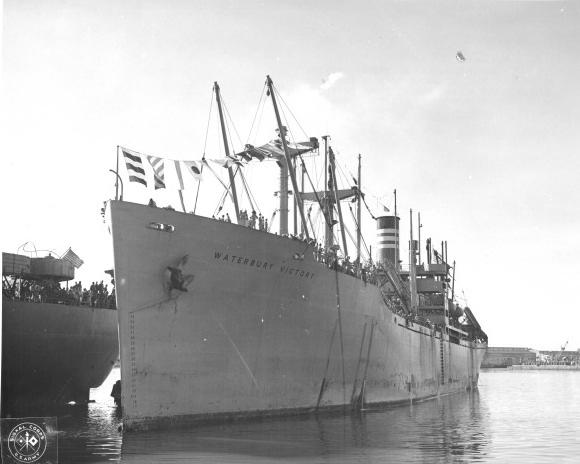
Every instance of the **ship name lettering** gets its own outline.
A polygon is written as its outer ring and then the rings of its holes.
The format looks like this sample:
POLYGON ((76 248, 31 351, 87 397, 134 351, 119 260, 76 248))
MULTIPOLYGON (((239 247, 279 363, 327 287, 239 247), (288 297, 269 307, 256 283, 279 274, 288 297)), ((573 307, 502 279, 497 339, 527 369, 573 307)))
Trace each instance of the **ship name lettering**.
POLYGON ((224 254, 222 252, 214 251, 214 258, 217 260, 228 261, 232 263, 238 264, 242 264, 246 266, 261 268, 268 270, 272 270, 274 264, 259 260, 255 259, 247 258, 243 256, 224 254))
POLYGON ((284 265, 280 266, 280 272, 295 276, 313 279, 314 275, 315 274, 308 271, 292 268, 287 267, 289 266, 282 266, 284 265))
MULTIPOLYGON (((224 254, 224 252, 214 251, 214 258, 217 260, 225 261, 236 264, 263 269, 271 271, 275 265, 271 263, 264 261, 243 256, 224 254)), ((280 272, 289 275, 309 279, 313 279, 315 273, 296 268, 291 268, 285 265, 280 265, 280 272)))

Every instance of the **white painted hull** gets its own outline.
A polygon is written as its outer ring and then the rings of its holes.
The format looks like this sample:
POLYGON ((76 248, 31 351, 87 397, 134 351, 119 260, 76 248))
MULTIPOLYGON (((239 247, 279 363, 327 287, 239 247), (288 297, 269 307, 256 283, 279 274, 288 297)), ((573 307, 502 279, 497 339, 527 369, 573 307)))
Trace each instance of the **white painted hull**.
POLYGON ((113 240, 120 341, 123 415, 126 429, 146 428, 175 422, 210 419, 218 417, 283 413, 372 403, 396 403, 475 387, 486 345, 467 342, 449 343, 446 335, 415 324, 407 327, 402 319, 387 309, 377 287, 345 274, 328 269, 314 259, 312 251, 302 242, 208 218, 124 202, 111 202, 109 210, 113 240), (190 257, 182 272, 195 276, 186 292, 172 291, 169 296, 164 288, 167 266, 175 266, 184 254, 190 257), (151 222, 173 225, 173 233, 147 227, 151 222), (295 254, 303 254, 304 260, 295 260, 295 254))

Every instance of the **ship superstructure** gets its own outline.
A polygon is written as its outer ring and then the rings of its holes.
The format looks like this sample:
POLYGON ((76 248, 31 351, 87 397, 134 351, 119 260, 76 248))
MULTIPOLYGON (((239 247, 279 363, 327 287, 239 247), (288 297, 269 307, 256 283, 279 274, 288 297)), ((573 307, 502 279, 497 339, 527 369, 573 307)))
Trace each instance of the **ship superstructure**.
MULTIPOLYGON (((228 156, 238 164, 223 164, 229 169, 232 187, 242 159, 273 157, 281 168, 279 234, 245 220, 234 195, 235 223, 168 209, 116 200, 107 204, 107 215, 113 241, 120 339, 123 419, 127 430, 200 420, 356 408, 366 405, 406 402, 476 387, 481 363, 488 340, 469 308, 458 309, 450 289, 451 269, 444 250, 422 265, 412 230, 408 270, 400 266, 398 215, 376 217, 378 244, 377 259, 362 260, 359 237, 355 259, 350 261, 340 201, 352 197, 358 204, 358 225, 360 221, 360 170, 356 187, 338 189, 333 150, 324 137, 325 177, 323 190, 294 195, 294 211, 301 216, 301 233, 288 234, 288 179, 292 180, 293 192, 300 192, 294 167, 304 153, 319 149, 318 139, 290 144, 276 104, 276 93, 269 76, 266 84, 275 109, 278 138, 258 148, 247 144, 244 152, 228 156), (306 206, 309 202, 319 205, 325 224, 325 237, 317 241, 306 206)), ((130 172, 143 161, 136 153, 122 152, 131 159, 130 172)), ((157 169, 156 185, 162 180, 157 169)))

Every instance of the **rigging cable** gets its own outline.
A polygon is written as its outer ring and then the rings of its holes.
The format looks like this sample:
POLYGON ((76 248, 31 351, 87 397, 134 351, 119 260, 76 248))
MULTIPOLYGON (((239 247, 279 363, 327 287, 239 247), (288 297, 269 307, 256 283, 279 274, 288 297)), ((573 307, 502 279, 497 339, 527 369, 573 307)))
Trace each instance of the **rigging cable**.
MULTIPOLYGON (((364 247, 364 250, 369 257, 370 259, 370 251, 367 245, 363 235, 361 233, 361 239, 363 243, 364 247)), ((350 206, 349 204, 349 208, 357 229, 360 227, 356 220, 354 213, 352 210, 351 204, 350 206)))
MULTIPOLYGON (((286 128, 294 145, 297 146, 296 140, 289 126, 288 120, 284 112, 284 107, 288 108, 288 110, 306 137, 308 136, 298 122, 284 101, 284 105, 280 108, 283 118, 286 124, 286 128)), ((305 171, 308 178, 319 205, 323 205, 322 204, 315 189, 309 174, 307 170, 303 159, 302 154, 297 151, 295 158, 299 156, 304 173, 305 171)), ((276 94, 281 100, 282 98, 274 86, 274 90, 276 94)), ((298 205, 298 201, 295 200, 296 208, 298 205)), ((312 234, 314 234, 313 228, 311 223, 312 234)), ((279 134, 281 138, 285 134, 280 134, 279 134)), ((305 228, 307 231, 307 224, 305 224, 305 228)), ((295 195, 297 194, 295 191, 295 195)))
MULTIPOLYGON (((349 228, 345 225, 344 228, 345 231, 348 235, 350 239, 352 244, 356 247, 356 242, 349 228)), ((351 210, 351 214, 352 214, 352 210, 349 204, 349 209, 351 210)), ((354 221, 356 227, 356 218, 354 221)), ((362 236, 361 237, 362 239, 362 236)))
MULTIPOLYGON (((213 98, 214 90, 212 87, 212 93, 210 101, 210 107, 208 117, 208 121, 205 138, 202 159, 205 159, 205 155, 207 144, 208 137, 211 118, 212 109, 213 105, 213 98)), ((195 214, 200 190, 201 180, 198 180, 198 186, 196 196, 193 213, 195 214)), ((203 162, 200 171, 200 177, 203 172, 204 164, 203 166, 203 162)))
POLYGON ((315 233, 314 227, 311 217, 312 206, 311 204, 307 212, 307 219, 310 225, 310 227, 312 231, 312 236, 316 244, 317 242, 317 237, 315 233))
POLYGON ((275 92, 276 90, 276 94, 285 107, 286 107, 294 120, 300 128, 306 137, 308 137, 307 133, 304 130, 297 119, 294 115, 291 110, 282 97, 275 87, 274 88, 275 92))
POLYGON ((247 184, 247 180, 245 178, 242 171, 240 171, 241 178, 247 194, 248 196, 248 200, 252 209, 252 211, 255 211, 257 207, 259 211, 259 209, 257 206, 257 203, 247 184), (256 203, 256 206, 253 204, 256 203), (254 199, 252 202, 252 198, 254 199))
MULTIPOLYGON (((367 203, 365 198, 366 194, 364 194, 358 185, 358 182, 346 164, 342 163, 344 167, 353 180, 355 185, 357 186, 357 188, 361 195, 361 198, 366 207, 369 214, 373 220, 377 220, 377 219, 373 214, 370 209, 367 203)), ((341 174, 346 175, 342 172, 342 168, 341 170, 341 174)))
POLYGON ((223 208, 225 203, 225 200, 227 195, 227 191, 225 191, 222 195, 215 210, 214 211, 214 217, 215 215, 216 219, 220 219, 217 217, 223 208))
MULTIPOLYGON (((231 121, 231 124, 240 144, 243 146, 243 143, 236 128, 230 115, 226 104, 222 95, 222 104, 225 110, 227 117, 225 121, 226 125, 228 120, 231 121)), ((230 133, 229 129, 229 125, 227 125, 227 126, 229 138, 230 138, 230 142, 233 148, 233 139, 230 133)))
MULTIPOLYGON (((262 108, 260 114, 260 118, 258 123, 258 127, 261 127, 261 122, 263 118, 263 114, 266 107, 265 100, 264 98, 264 103, 262 104, 262 108)), ((256 131, 253 143, 255 145, 258 134, 258 130, 256 130, 256 131)))
MULTIPOLYGON (((247 195, 251 207, 253 211, 255 211, 257 203, 251 192, 240 165, 236 165, 236 170, 234 174, 234 178, 239 172, 242 180, 242 184, 247 195)), ((229 118, 229 120, 238 139, 238 141, 243 147, 243 143, 235 126, 223 97, 222 98, 222 103, 224 108, 227 115, 226 124, 229 118)), ((227 130, 230 140, 232 147, 234 146, 232 137, 229 128, 229 124, 227 124, 227 130)), ((234 152, 234 155, 229 157, 232 159, 237 159, 234 152)))
POLYGON ((321 232, 323 221, 320 220, 319 217, 322 213, 323 212, 319 209, 318 209, 314 218, 314 223, 318 225, 317 232, 318 232, 316 235, 317 237, 322 236, 324 235, 323 230, 321 232))
MULTIPOLYGON (((307 177, 312 188, 318 204, 320 209, 323 210, 323 205, 317 192, 314 186, 308 171, 306 169, 304 161, 302 156, 300 153, 299 157, 303 168, 306 173, 307 177)), ((326 224, 327 224, 330 229, 332 226, 329 221, 327 215, 324 215, 326 224)))
MULTIPOLYGON (((256 112, 254 116, 248 137, 248 144, 251 139, 251 137, 255 122, 258 115, 258 111, 260 110, 260 107, 262 107, 262 111, 260 114, 260 120, 258 123, 258 127, 260 126, 264 107, 266 106, 261 103, 264 99, 264 95, 266 86, 266 84, 264 84, 257 108, 256 107, 256 112)), ((257 130, 256 132, 256 137, 257 135, 257 130)))
MULTIPOLYGON (((222 105, 225 110, 226 117, 224 119, 225 130, 228 139, 233 151, 234 144, 232 135, 230 129, 230 122, 237 137, 240 144, 242 144, 241 139, 234 124, 224 99, 220 93, 220 96, 222 105)), ((231 181, 227 187, 225 192, 218 203, 218 207, 215 211, 217 215, 223 208, 228 194, 232 188, 231 181)), ((236 169, 233 176, 235 182, 235 177, 241 170, 240 165, 236 163, 236 169)), ((227 154, 226 158, 237 161, 235 155, 227 154)), ((218 128, 218 139, 221 148, 222 144, 219 127, 218 128)), ((246 183, 243 183, 245 190, 249 197, 248 187, 246 183)), ((225 150, 225 143, 224 145, 224 152, 225 150)), ((241 173, 243 181, 243 175, 241 173)), ((224 186, 226 185, 222 182, 224 186)))

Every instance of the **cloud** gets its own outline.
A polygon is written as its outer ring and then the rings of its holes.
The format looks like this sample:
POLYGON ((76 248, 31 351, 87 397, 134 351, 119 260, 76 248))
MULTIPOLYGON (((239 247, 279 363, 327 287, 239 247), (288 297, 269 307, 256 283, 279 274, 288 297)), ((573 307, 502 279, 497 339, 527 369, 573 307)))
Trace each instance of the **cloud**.
POLYGON ((322 85, 319 87, 323 90, 326 90, 332 87, 337 81, 341 79, 345 76, 343 72, 334 72, 336 73, 331 73, 328 77, 322 80, 322 85))
POLYGON ((438 101, 443 97, 447 90, 445 87, 440 85, 431 89, 427 92, 422 95, 419 99, 419 104, 430 104, 438 101))

